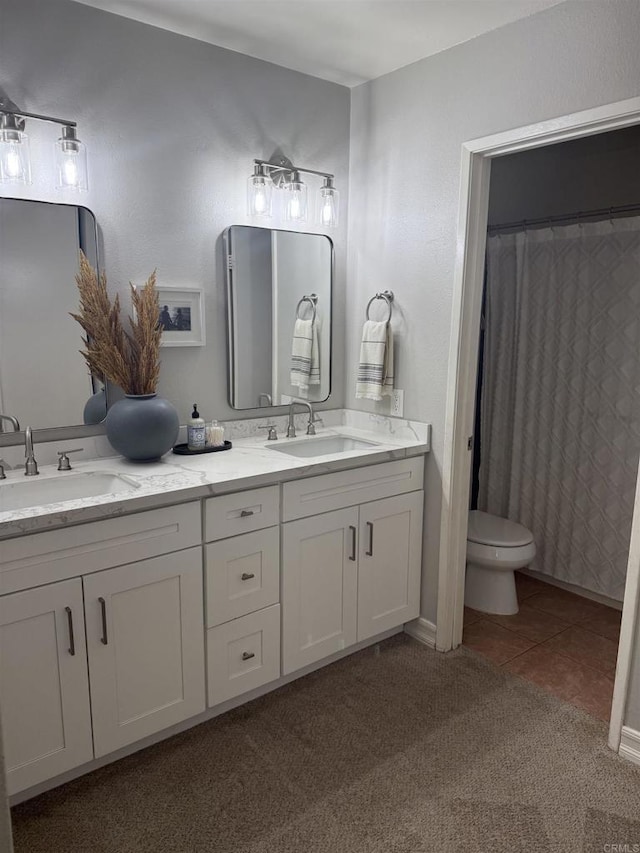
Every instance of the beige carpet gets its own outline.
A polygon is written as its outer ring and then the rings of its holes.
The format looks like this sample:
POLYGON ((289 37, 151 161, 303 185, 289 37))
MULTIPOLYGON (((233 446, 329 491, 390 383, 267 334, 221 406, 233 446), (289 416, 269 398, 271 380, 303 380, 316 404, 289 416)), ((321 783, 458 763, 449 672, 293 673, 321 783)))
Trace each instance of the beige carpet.
POLYGON ((640 844, 640 770, 607 751, 605 725, 462 649, 445 656, 434 653, 401 634, 374 649, 361 652, 237 710, 15 808, 14 815, 16 853, 256 853, 498 853, 605 852, 607 844, 640 844))

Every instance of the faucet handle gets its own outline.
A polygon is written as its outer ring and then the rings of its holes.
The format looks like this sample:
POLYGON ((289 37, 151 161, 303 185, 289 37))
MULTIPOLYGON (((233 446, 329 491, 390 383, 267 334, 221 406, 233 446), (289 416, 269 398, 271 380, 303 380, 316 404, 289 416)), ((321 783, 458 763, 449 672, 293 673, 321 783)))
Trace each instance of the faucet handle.
POLYGON ((258 425, 258 428, 263 429, 267 429, 268 433, 267 440, 271 441, 278 439, 277 430, 277 426, 272 424, 264 424, 262 425, 258 425))
POLYGON ((71 470, 71 466, 70 462, 68 458, 68 454, 80 452, 84 450, 84 448, 74 448, 76 449, 71 449, 60 451, 56 454, 59 456, 58 466, 57 470, 62 471, 71 470))

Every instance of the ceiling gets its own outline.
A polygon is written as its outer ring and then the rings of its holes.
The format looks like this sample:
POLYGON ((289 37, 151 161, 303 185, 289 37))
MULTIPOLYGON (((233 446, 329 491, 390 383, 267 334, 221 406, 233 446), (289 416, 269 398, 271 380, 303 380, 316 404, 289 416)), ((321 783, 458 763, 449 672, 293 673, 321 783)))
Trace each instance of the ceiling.
POLYGON ((82 3, 347 86, 354 86, 557 4, 563 0, 75 0, 82 3))

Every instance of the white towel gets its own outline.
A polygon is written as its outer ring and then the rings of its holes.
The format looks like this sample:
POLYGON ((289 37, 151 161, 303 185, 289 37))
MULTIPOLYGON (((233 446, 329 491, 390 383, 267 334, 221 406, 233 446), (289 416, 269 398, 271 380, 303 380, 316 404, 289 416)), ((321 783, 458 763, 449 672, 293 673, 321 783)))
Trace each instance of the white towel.
POLYGON ((292 356, 290 378, 291 384, 298 388, 298 393, 301 398, 307 399, 310 385, 320 385, 320 372, 318 326, 317 321, 301 319, 297 318, 295 322, 292 345, 292 356))
POLYGON ((394 384, 393 335, 390 323, 368 320, 364 322, 360 354, 360 362, 357 374, 356 389, 356 398, 380 401, 383 396, 392 396, 394 384))

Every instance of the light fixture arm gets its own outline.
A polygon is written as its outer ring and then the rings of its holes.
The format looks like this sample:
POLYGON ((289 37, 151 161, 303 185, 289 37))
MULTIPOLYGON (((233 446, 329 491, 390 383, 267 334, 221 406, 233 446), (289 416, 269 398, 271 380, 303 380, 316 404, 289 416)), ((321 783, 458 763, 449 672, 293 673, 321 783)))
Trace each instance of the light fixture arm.
POLYGON ((77 122, 60 118, 8 108, 0 100, 0 116, 7 115, 12 115, 21 120, 17 122, 20 130, 24 130, 24 119, 29 118, 56 124, 69 127, 77 127, 77 122))
POLYGON ((335 176, 331 173, 296 166, 290 163, 278 164, 266 160, 254 159, 254 164, 261 166, 265 166, 268 172, 282 172, 286 173, 299 172, 320 176, 333 181, 335 176))

